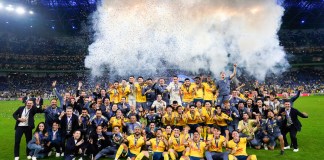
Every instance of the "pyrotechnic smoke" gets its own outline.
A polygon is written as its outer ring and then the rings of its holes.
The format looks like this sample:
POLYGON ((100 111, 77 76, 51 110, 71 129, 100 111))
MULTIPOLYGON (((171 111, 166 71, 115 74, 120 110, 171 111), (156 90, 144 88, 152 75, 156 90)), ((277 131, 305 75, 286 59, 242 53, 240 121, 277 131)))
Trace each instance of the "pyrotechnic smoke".
POLYGON ((95 40, 89 47, 89 54, 85 60, 85 66, 91 69, 93 75, 101 75, 105 67, 109 69, 113 74, 126 76, 131 74, 140 75, 153 75, 157 72, 161 73, 171 66, 186 71, 190 71, 196 73, 200 70, 208 70, 217 75, 230 64, 234 63, 238 63, 238 67, 247 69, 248 73, 259 79, 263 79, 268 71, 276 73, 288 66, 283 49, 279 44, 277 33, 280 27, 282 14, 284 10, 280 5, 276 4, 276 0, 103 0, 93 17, 93 25, 95 32, 95 40))

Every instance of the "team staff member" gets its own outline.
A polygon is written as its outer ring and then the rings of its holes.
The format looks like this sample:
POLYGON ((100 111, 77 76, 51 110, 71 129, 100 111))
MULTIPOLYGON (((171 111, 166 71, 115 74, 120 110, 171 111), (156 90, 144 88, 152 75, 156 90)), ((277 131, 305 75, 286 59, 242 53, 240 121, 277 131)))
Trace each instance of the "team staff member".
POLYGON ((229 100, 230 96, 230 84, 231 80, 235 77, 236 73, 236 69, 237 65, 235 64, 232 66, 234 67, 233 72, 229 77, 226 77, 226 75, 224 71, 220 72, 220 77, 221 79, 217 81, 216 85, 217 89, 218 89, 216 94, 217 96, 217 105, 222 105, 225 100, 229 100))
MULTIPOLYGON (((33 138, 32 137, 32 131, 35 127, 34 121, 34 117, 36 113, 41 113, 42 111, 41 106, 40 108, 39 101, 40 101, 37 97, 36 101, 36 105, 35 107, 32 100, 27 100, 26 105, 20 107, 13 113, 13 117, 16 121, 15 130, 15 139, 14 152, 15 160, 19 160, 19 155, 20 143, 22 135, 25 134, 26 144, 33 138)), ((29 155, 29 150, 26 145, 26 155, 29 155)), ((31 159, 30 155, 28 158, 31 159)))
POLYGON ((136 155, 140 154, 142 146, 145 144, 145 140, 143 136, 141 136, 141 129, 139 126, 135 126, 134 132, 135 134, 129 136, 124 138, 124 142, 126 142, 120 145, 120 146, 117 151, 115 158, 115 160, 118 160, 120 156, 122 153, 126 153, 125 157, 126 156, 132 159, 133 160, 135 159, 136 155), (125 143, 127 142, 128 142, 128 147, 125 143))

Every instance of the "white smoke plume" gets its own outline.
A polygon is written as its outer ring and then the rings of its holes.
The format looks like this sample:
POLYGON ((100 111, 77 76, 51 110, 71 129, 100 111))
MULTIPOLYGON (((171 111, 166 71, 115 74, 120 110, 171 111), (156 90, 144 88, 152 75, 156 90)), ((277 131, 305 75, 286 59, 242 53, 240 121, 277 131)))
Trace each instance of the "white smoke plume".
POLYGON ((217 75, 222 71, 230 64, 237 63, 239 68, 244 68, 250 74, 259 79, 263 79, 268 72, 278 73, 284 68, 288 66, 283 49, 279 44, 277 33, 281 24, 281 19, 284 9, 273 0, 103 0, 93 17, 93 25, 95 32, 94 42, 89 47, 89 54, 85 60, 85 66, 91 69, 92 75, 98 76, 103 74, 104 68, 108 68, 112 74, 126 76, 131 74, 138 75, 143 75, 161 73, 171 67, 181 70, 196 73, 200 70, 207 70, 217 75))

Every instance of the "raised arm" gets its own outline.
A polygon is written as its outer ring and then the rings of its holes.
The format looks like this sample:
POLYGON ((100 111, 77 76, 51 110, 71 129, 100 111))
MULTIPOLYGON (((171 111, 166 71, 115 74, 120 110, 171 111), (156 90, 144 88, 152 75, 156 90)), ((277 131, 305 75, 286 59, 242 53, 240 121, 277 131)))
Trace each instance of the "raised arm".
POLYGON ((234 78, 236 75, 236 70, 237 64, 234 64, 233 67, 233 73, 230 75, 230 79, 234 78))
POLYGON ((63 98, 60 94, 56 87, 56 85, 57 81, 53 81, 52 85, 53 91, 53 92, 58 99, 59 99, 60 103, 59 107, 62 108, 63 106, 63 98))

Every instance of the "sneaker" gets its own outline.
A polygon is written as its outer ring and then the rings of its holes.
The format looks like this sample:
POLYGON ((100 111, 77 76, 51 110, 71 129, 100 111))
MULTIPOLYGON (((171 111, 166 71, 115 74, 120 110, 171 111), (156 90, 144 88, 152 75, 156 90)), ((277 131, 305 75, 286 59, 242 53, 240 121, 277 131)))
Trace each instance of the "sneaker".
POLYGON ((29 155, 28 157, 27 155, 27 159, 31 159, 33 158, 29 155))
POLYGON ((281 150, 280 155, 284 155, 284 150, 281 150))
POLYGON ((82 156, 81 158, 77 159, 79 160, 83 160, 82 156))
POLYGON ((299 151, 298 147, 297 149, 294 149, 293 152, 298 152, 299 151))
POLYGON ((37 158, 33 156, 32 159, 33 160, 37 160, 37 158))
POLYGON ((56 157, 60 157, 61 154, 60 153, 56 153, 55 157, 56 155, 56 157))
POLYGON ((285 150, 290 149, 290 146, 285 146, 284 148, 285 150))
POLYGON ((128 156, 127 160, 131 160, 130 156, 129 158, 128 156))
POLYGON ((64 153, 61 153, 61 157, 64 157, 64 153))
POLYGON ((19 160, 19 157, 15 157, 14 160, 19 160))
POLYGON ((264 149, 267 150, 268 150, 268 148, 266 144, 264 144, 264 149))
POLYGON ((52 155, 52 151, 51 150, 48 154, 48 158, 49 157, 52 155))

